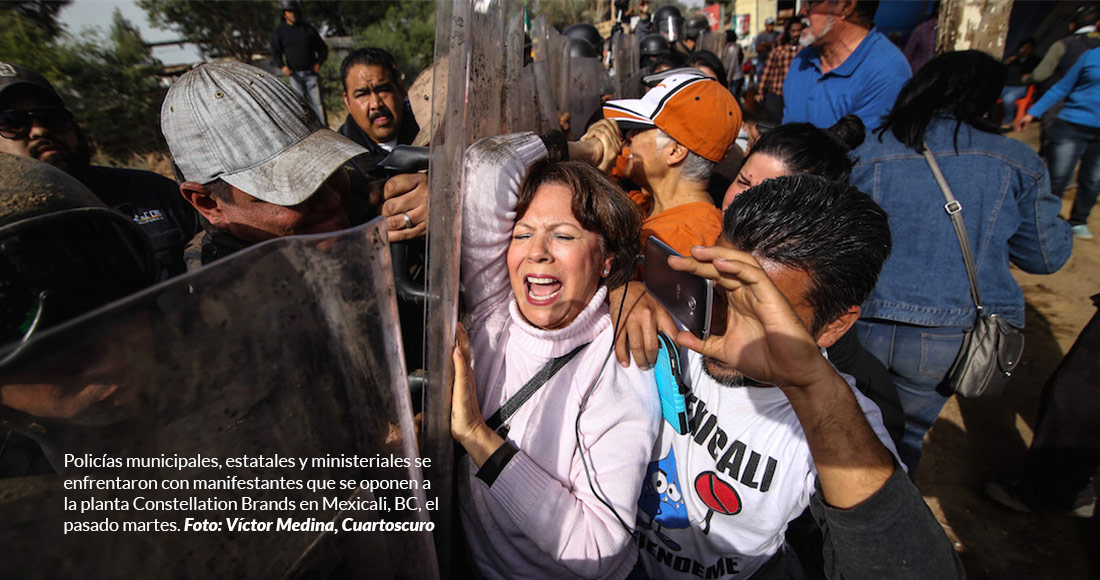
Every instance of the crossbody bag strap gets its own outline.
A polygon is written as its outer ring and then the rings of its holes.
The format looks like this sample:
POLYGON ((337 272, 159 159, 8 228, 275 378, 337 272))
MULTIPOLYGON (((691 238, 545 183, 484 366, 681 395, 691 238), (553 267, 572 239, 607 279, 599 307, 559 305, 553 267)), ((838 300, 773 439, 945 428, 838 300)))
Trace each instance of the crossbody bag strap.
POLYGON ((573 351, 549 361, 515 394, 506 401, 503 406, 486 421, 487 425, 494 431, 498 432, 502 425, 553 376, 590 343, 578 345, 573 351))
POLYGON ((971 295, 977 310, 978 316, 982 315, 983 308, 977 278, 972 249, 965 226, 961 216, 962 206, 955 198, 948 185, 936 160, 927 143, 923 142, 924 149, 923 154, 947 202, 944 207, 952 222, 960 246, 970 285, 971 295))

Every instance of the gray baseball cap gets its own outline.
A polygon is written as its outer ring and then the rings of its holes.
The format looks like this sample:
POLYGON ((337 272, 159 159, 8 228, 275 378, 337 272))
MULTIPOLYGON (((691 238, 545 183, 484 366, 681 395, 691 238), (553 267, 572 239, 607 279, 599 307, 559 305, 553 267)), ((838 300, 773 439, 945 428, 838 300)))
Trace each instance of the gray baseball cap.
POLYGON ((161 112, 161 128, 176 164, 185 180, 205 184, 219 178, 258 199, 281 206, 297 205, 308 199, 329 176, 351 158, 365 152, 364 148, 322 125, 311 108, 281 80, 256 67, 234 62, 201 64, 175 81, 167 93, 161 112))

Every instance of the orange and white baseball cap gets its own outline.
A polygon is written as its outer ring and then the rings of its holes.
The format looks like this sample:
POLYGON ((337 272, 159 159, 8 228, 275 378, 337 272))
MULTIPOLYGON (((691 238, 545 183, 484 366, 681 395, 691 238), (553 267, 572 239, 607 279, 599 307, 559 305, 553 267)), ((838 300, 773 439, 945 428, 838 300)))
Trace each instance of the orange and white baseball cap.
POLYGON ((740 132, 742 116, 740 107, 731 92, 720 83, 703 75, 696 69, 676 69, 665 74, 664 78, 640 99, 609 100, 603 107, 604 117, 615 120, 622 130, 658 128, 691 151, 711 161, 718 162, 722 160, 740 132))

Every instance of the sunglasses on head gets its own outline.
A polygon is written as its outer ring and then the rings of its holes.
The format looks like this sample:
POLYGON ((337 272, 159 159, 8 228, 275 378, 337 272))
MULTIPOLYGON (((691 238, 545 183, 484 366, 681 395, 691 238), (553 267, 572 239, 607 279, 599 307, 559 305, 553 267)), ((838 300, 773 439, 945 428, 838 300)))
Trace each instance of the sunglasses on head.
POLYGON ((5 111, 0 114, 0 136, 9 139, 19 139, 26 136, 35 122, 49 130, 61 132, 73 129, 73 116, 67 109, 59 107, 47 107, 43 108, 5 111))

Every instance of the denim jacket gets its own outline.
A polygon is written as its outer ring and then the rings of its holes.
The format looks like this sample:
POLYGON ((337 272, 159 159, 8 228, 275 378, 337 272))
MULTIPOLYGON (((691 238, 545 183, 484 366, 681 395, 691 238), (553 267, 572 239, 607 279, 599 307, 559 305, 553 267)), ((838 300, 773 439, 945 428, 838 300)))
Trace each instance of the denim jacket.
MULTIPOLYGON (((1067 261, 1073 248, 1069 224, 1058 217, 1061 201, 1051 193, 1048 173, 1041 159, 1025 143, 960 125, 955 148, 955 120, 939 119, 930 124, 925 137, 953 193, 962 206, 962 215, 974 254, 984 311, 1001 315, 1016 327, 1024 326, 1024 297, 1010 270, 1010 261, 1028 273, 1054 273, 1067 261)), ((853 184, 873 197, 888 213, 894 248, 870 297, 863 304, 863 317, 924 326, 971 326, 976 314, 958 240, 944 206, 946 202, 923 156, 897 141, 890 132, 872 135, 854 152, 858 160, 850 178, 853 184)))

